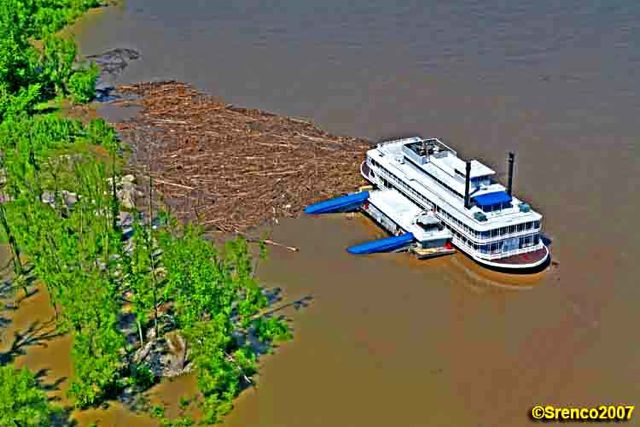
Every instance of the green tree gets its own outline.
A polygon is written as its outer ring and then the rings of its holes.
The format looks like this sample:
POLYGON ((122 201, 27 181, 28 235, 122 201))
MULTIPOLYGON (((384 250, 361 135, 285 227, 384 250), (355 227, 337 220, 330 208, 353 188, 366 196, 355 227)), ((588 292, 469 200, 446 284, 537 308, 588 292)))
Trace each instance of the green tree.
POLYGON ((288 328, 284 320, 274 318, 264 319, 259 314, 269 303, 253 274, 253 262, 248 250, 247 242, 242 239, 228 241, 221 252, 210 242, 204 238, 200 229, 192 225, 166 230, 159 236, 167 290, 174 304, 175 323, 186 340, 185 362, 188 355, 196 370, 198 387, 202 396, 201 409, 203 422, 212 424, 219 422, 222 416, 231 410, 233 400, 246 384, 251 383, 251 376, 255 373, 257 356, 250 344, 250 335, 255 333, 269 346, 273 340, 288 338, 288 328))
POLYGON ((17 369, 10 365, 0 366, 0 425, 4 427, 46 427, 51 425, 52 418, 60 413, 60 409, 50 404, 47 396, 33 374, 25 368, 17 369))
POLYGON ((52 96, 61 95, 66 95, 66 84, 74 74, 73 69, 73 65, 77 55, 77 47, 73 41, 55 36, 48 36, 44 42, 38 66, 39 70, 39 77, 45 86, 45 90, 52 96))
POLYGON ((151 274, 151 268, 156 268, 153 264, 153 248, 149 231, 150 227, 146 227, 142 222, 141 215, 137 214, 133 224, 133 232, 131 253, 125 255, 128 262, 127 267, 126 286, 130 293, 130 301, 132 306, 132 310, 135 316, 139 335, 140 344, 144 346, 144 327, 148 322, 150 314, 153 313, 154 319, 154 325, 157 325, 157 292, 154 293, 154 279, 151 274))
POLYGON ((99 75, 99 69, 93 62, 87 68, 78 70, 73 73, 69 79, 67 85, 67 89, 72 99, 75 103, 82 104, 91 101, 95 98, 96 94, 95 84, 99 75))

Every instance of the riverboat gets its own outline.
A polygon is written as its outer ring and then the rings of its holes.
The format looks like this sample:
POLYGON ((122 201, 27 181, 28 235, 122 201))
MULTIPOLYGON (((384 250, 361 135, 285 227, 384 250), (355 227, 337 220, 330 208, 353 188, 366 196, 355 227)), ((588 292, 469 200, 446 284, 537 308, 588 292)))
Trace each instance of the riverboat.
POLYGON ((451 244, 480 264, 494 269, 510 271, 537 269, 546 265, 550 257, 549 251, 541 235, 542 215, 531 208, 529 204, 512 195, 514 162, 514 153, 508 153, 508 182, 506 187, 495 180, 495 171, 477 160, 466 161, 458 157, 457 152, 437 138, 410 137, 378 143, 375 147, 367 151, 366 158, 361 167, 362 176, 380 190, 391 190, 437 220, 451 235, 451 244))

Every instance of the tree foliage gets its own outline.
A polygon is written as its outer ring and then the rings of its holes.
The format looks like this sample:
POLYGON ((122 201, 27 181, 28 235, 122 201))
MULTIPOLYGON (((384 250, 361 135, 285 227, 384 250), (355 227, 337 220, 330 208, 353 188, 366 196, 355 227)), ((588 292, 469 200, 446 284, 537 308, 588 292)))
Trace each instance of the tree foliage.
POLYGON ((18 246, 30 259, 36 276, 45 284, 58 317, 58 327, 74 337, 72 355, 75 373, 70 393, 79 407, 97 403, 117 386, 123 365, 122 359, 124 340, 122 333, 118 328, 118 316, 122 310, 118 254, 122 253, 121 233, 113 228, 112 196, 108 180, 111 170, 87 150, 78 150, 91 138, 104 144, 115 144, 97 121, 85 127, 79 122, 52 115, 24 116, 7 120, 0 126, 0 146, 3 151, 6 174, 5 192, 12 198, 4 207, 18 246))
POLYGON ((210 242, 203 238, 201 229, 192 225, 172 229, 166 229, 160 236, 168 293, 174 302, 174 312, 176 324, 187 340, 198 377, 198 386, 203 398, 201 407, 204 422, 215 423, 232 408, 232 402, 256 370, 257 350, 252 343, 253 338, 269 344, 276 335, 284 338, 289 329, 283 320, 274 318, 258 328, 264 318, 258 314, 268 305, 268 300, 253 276, 253 263, 245 239, 229 240, 221 252, 210 242))
MULTIPOLYGON (((198 403, 205 423, 216 423, 231 409, 234 398, 252 382, 259 354, 290 334, 286 321, 266 314, 269 300, 254 276, 254 266, 247 242, 241 239, 231 240, 221 248, 205 238, 202 228, 192 224, 182 225, 163 212, 155 213, 151 201, 145 214, 133 210, 129 228, 120 221, 124 212, 117 195, 123 151, 114 129, 101 119, 85 123, 43 110, 41 103, 64 97, 81 104, 95 97, 96 65, 78 63, 75 43, 55 33, 89 7, 97 5, 95 0, 3 0, 0 4, 0 161, 1 179, 0 228, 13 253, 16 276, 21 277, 23 259, 30 263, 32 274, 46 287, 59 330, 71 335, 74 373, 69 391, 72 401, 80 408, 98 404, 128 386, 139 392, 155 383, 156 375, 140 354, 166 340, 170 331, 184 341, 182 364, 195 370, 199 392, 198 403), (124 324, 131 313, 135 321, 135 334, 124 324), (95 153, 106 150, 110 158, 95 153)), ((46 425, 54 411, 31 373, 7 366, 0 369, 0 425, 46 425)), ((193 425, 189 417, 169 420, 161 414, 163 425, 193 425)), ((154 189, 149 177, 149 194, 154 189)))
POLYGON ((91 99, 95 93, 91 87, 91 82, 95 82, 96 68, 86 64, 75 64, 77 49, 73 41, 61 37, 55 33, 89 8, 99 5, 98 0, 3 0, 0 4, 0 120, 7 115, 31 111, 37 103, 49 100, 54 97, 71 95, 76 102, 85 102, 91 99))
POLYGON ((85 69, 81 69, 73 73, 68 80, 67 89, 73 101, 80 104, 88 102, 95 98, 96 94, 95 84, 99 74, 99 69, 93 62, 85 69))
POLYGON ((52 418, 61 410, 49 403, 47 396, 33 374, 27 369, 17 369, 10 365, 0 366, 0 425, 6 427, 45 427, 51 425, 52 418))

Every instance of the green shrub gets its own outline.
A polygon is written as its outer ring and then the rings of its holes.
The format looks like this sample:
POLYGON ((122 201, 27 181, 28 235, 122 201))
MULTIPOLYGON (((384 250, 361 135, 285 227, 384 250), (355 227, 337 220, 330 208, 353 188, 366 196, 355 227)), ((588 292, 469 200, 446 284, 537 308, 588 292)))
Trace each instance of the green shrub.
POLYGON ((16 369, 10 365, 0 366, 0 425, 6 427, 31 426, 36 427, 50 425, 52 418, 61 411, 49 403, 46 393, 43 391, 33 373, 26 369, 16 369))
POLYGON ((146 363, 140 363, 132 366, 131 371, 131 375, 132 385, 140 389, 145 390, 154 385, 157 379, 155 375, 150 368, 146 363))
POLYGON ((78 70, 73 73, 70 78, 67 85, 67 89, 74 103, 80 104, 89 102, 94 99, 96 95, 95 84, 99 75, 99 68, 92 62, 89 67, 84 69, 78 70))

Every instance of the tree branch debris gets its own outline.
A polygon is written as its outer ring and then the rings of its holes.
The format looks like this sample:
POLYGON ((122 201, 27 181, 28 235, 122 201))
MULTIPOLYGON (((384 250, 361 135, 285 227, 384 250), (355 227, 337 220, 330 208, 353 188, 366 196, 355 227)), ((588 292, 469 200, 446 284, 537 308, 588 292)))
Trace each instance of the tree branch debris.
POLYGON ((132 146, 132 165, 145 169, 149 165, 157 189, 173 213, 183 220, 198 221, 203 225, 225 231, 246 230, 285 217, 296 217, 305 205, 324 198, 355 190, 363 181, 358 171, 369 143, 362 139, 332 135, 304 120, 280 116, 260 110, 237 107, 202 94, 187 84, 170 81, 119 86, 118 91, 123 95, 140 97, 134 101, 120 100, 116 104, 136 103, 142 106, 141 112, 131 120, 115 123, 121 137, 132 146))

